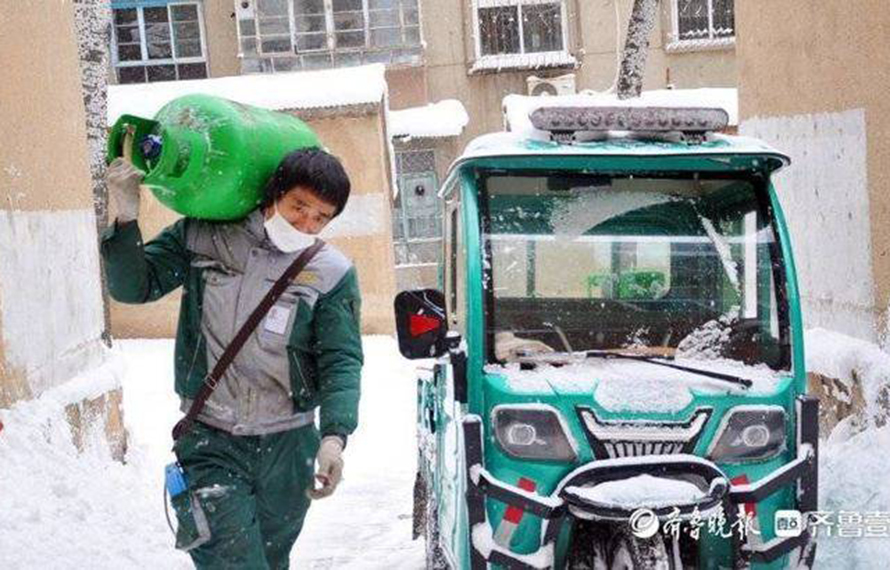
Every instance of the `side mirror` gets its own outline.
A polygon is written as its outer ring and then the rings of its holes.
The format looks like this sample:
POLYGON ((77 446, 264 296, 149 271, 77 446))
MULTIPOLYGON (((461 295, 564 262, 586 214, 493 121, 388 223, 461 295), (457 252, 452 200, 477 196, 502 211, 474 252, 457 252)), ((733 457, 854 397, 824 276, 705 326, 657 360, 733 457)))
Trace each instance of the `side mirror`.
POLYGON ((398 340, 401 354, 409 359, 434 358, 442 355, 447 351, 446 335, 447 329, 444 294, 436 289, 405 290, 397 295, 394 302, 398 340))

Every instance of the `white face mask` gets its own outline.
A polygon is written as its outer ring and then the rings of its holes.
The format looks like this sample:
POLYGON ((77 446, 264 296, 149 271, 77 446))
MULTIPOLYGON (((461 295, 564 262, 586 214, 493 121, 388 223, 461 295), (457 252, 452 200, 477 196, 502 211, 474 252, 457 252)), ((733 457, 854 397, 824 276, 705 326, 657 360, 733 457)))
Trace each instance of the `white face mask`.
POLYGON ((264 225, 266 232, 271 242, 282 252, 289 253, 309 247, 314 243, 315 237, 300 231, 295 228, 284 218, 280 214, 277 209, 277 204, 274 204, 274 215, 270 218, 264 221, 264 225))

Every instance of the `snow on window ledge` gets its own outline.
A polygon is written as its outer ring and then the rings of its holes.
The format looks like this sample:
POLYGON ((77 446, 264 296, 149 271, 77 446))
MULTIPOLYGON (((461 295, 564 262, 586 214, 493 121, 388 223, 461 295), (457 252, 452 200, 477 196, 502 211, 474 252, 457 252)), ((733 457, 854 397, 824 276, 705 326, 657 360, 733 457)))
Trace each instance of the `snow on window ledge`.
POLYGON ((577 67, 578 63, 574 56, 564 51, 551 52, 485 55, 477 58, 467 73, 472 74, 487 72, 495 72, 503 70, 523 70, 562 67, 577 67))
POLYGON ((697 51, 704 51, 730 49, 735 47, 735 36, 730 37, 694 39, 687 39, 679 40, 675 38, 671 38, 665 46, 665 51, 671 53, 677 53, 697 51))

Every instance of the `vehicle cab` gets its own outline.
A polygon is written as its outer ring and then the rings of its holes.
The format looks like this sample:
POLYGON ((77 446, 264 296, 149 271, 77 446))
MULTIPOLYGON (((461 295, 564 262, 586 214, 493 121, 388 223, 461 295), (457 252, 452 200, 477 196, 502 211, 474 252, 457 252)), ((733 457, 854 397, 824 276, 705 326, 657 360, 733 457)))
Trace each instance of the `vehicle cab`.
POLYGON ((475 139, 452 167, 441 191, 445 209, 444 244, 439 288, 401 292, 395 301, 400 347, 405 357, 434 359, 434 366, 418 379, 418 462, 416 529, 426 535, 430 568, 690 568, 811 566, 815 545, 802 522, 816 508, 817 400, 807 395, 800 305, 790 240, 771 177, 790 160, 758 140, 715 133, 726 126, 726 112, 714 109, 552 107, 532 112, 535 133, 496 133, 475 139))

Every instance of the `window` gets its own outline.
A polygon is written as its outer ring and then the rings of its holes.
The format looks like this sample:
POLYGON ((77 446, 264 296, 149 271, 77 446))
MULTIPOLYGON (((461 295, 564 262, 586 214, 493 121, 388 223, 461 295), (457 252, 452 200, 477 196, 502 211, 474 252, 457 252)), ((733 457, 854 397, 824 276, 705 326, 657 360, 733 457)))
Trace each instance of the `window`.
POLYGON ((238 28, 241 48, 242 68, 243 72, 261 72, 345 66, 376 62, 395 64, 401 63, 420 64, 421 44, 418 0, 252 0, 243 2, 238 8, 238 28))
POLYGON ((673 0, 673 8, 674 32, 668 47, 672 49, 694 47, 716 47, 733 44, 735 35, 734 24, 734 0, 673 0))
POLYGON ((395 199, 392 215, 396 264, 400 266, 409 265, 436 265, 442 237, 442 201, 437 195, 438 183, 435 168, 435 150, 400 150, 396 152, 396 162, 399 192, 395 199))
POLYGON ((565 7, 563 1, 547 0, 475 0, 476 37, 477 60, 472 71, 499 68, 546 67, 574 65, 576 61, 568 55, 566 46, 565 7))
POLYGON ((534 340, 558 351, 603 350, 645 348, 647 353, 670 357, 726 358, 780 370, 789 367, 791 353, 781 253, 773 228, 765 187, 753 179, 680 175, 651 178, 645 175, 594 176, 554 172, 537 174, 484 173, 480 178, 484 250, 490 253, 482 268, 486 284, 487 324, 490 336, 534 340))
POLYGON ((112 4, 113 16, 113 41, 112 56, 119 84, 206 78, 207 74, 201 6, 196 2, 173 2, 163 5, 154 2, 142 6, 140 2, 116 2, 112 4))

